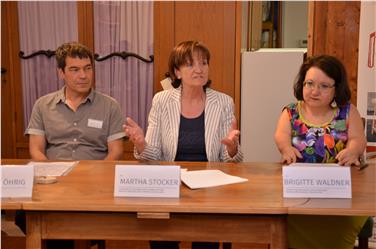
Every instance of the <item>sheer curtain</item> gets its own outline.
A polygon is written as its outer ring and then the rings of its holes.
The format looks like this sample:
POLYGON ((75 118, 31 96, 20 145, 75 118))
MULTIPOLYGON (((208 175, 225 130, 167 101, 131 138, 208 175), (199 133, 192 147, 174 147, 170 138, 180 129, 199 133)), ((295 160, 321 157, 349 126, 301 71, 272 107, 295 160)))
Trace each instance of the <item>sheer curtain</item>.
MULTIPOLYGON (((94 30, 95 52, 101 56, 109 54, 113 52, 120 52, 125 51, 135 53, 147 59, 153 54, 153 2, 129 1, 111 1, 107 2, 101 1, 94 1, 94 30)), ((146 63, 134 57, 129 57, 125 60, 119 57, 113 57, 104 61, 96 62, 95 68, 96 74, 96 89, 113 97, 120 103, 124 116, 130 116, 145 130, 147 121, 147 117, 151 104, 153 93, 153 63, 146 63)))
MULTIPOLYGON (((75 2, 45 2, 18 2, 19 29, 20 41, 20 49, 27 55, 40 50, 54 50, 60 45, 65 42, 77 40, 78 36, 77 25, 77 11, 75 2)), ((42 54, 26 60, 21 59, 22 82, 24 121, 24 128, 28 123, 34 103, 38 97, 57 90, 62 87, 64 83, 58 79, 56 61, 55 57, 48 58, 42 54)))
MULTIPOLYGON (((94 1, 94 28, 95 52, 101 56, 114 52, 126 51, 135 53, 145 58, 153 54, 153 2, 94 1)), ((147 63, 130 56, 126 60, 116 57, 95 64, 97 90, 112 96, 120 103, 124 116, 130 116, 145 129, 153 93, 153 63, 147 63)), ((78 39, 76 2, 42 2, 18 2, 20 39, 20 49, 27 55, 40 50, 54 50, 64 42, 77 41, 78 39)), ((44 54, 27 60, 21 59, 24 120, 24 128, 28 123, 32 108, 37 98, 51 92, 55 91, 63 86, 64 82, 58 80, 55 57, 47 58, 44 54)))

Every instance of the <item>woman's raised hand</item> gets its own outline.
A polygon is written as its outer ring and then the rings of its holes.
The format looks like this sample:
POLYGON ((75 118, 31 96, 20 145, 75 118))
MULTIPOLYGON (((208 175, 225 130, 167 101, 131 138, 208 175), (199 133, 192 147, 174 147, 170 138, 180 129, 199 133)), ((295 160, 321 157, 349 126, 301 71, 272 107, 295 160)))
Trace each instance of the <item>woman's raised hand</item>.
POLYGON ((227 136, 221 140, 221 143, 225 145, 227 148, 228 154, 231 156, 229 157, 233 157, 237 154, 238 150, 238 147, 240 132, 237 128, 237 122, 235 118, 232 122, 230 131, 229 132, 227 136))
POLYGON ((136 148, 138 153, 142 153, 144 151, 146 144, 146 143, 143 131, 141 127, 133 120, 131 118, 127 117, 126 120, 127 123, 123 125, 124 131, 126 135, 127 136, 128 136, 130 141, 133 143, 136 148))

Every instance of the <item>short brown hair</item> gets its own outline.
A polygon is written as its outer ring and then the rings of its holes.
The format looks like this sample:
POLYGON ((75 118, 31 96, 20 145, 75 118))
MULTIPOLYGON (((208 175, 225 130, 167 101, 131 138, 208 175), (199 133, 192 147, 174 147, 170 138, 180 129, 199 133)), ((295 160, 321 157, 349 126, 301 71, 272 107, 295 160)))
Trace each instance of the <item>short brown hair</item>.
POLYGON ((313 56, 307 59, 301 66, 294 85, 294 93, 295 97, 299 100, 303 100, 303 85, 307 71, 312 67, 316 67, 323 71, 328 77, 332 78, 335 82, 335 95, 334 99, 338 106, 342 106, 346 105, 351 98, 351 93, 348 82, 346 71, 344 66, 340 60, 335 57, 328 55, 319 55, 317 56, 313 56))
MULTIPOLYGON (((181 79, 178 79, 175 74, 175 70, 179 70, 180 67, 189 63, 193 63, 193 53, 197 52, 202 58, 206 59, 208 64, 210 59, 210 53, 207 47, 201 43, 197 41, 183 41, 174 47, 170 55, 168 64, 169 70, 169 76, 172 81, 172 86, 177 89, 181 84, 181 79)), ((208 80, 204 87, 205 88, 209 86, 212 80, 208 80)))
POLYGON ((84 45, 77 42, 68 42, 70 43, 65 43, 60 46, 56 49, 56 54, 57 66, 64 71, 66 64, 66 58, 69 57, 75 58, 79 57, 80 59, 85 58, 89 58, 92 65, 93 65, 93 54, 91 50, 87 47, 84 45))

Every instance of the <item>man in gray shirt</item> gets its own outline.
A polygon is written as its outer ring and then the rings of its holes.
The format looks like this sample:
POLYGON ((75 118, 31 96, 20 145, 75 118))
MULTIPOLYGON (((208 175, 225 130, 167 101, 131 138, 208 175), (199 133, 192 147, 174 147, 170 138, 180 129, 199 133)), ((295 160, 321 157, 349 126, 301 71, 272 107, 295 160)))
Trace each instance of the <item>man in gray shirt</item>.
POLYGON ((34 105, 29 124, 25 133, 30 135, 29 140, 30 155, 33 160, 111 160, 118 160, 122 158, 123 152, 123 143, 122 139, 125 135, 122 126, 124 122, 120 107, 116 100, 93 89, 93 53, 84 45, 72 42, 61 45, 56 51, 59 77, 65 82, 65 86, 59 90, 39 98, 34 105))

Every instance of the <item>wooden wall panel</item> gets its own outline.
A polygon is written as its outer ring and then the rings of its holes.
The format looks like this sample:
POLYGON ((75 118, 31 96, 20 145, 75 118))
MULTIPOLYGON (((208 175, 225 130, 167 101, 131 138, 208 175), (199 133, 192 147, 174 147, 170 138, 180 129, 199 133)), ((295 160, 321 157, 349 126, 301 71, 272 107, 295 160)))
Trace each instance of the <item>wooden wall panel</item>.
POLYGON ((78 1, 77 4, 78 32, 78 36, 79 42, 85 45, 93 51, 94 51, 94 11, 93 2, 91 1, 78 1))
POLYGON ((209 74, 212 81, 212 88, 226 93, 231 96, 234 96, 234 59, 235 21, 234 17, 235 13, 235 5, 231 4, 211 2, 183 2, 175 4, 175 25, 174 36, 175 44, 185 40, 199 40, 206 44, 211 53, 210 69, 209 74), (229 11, 230 13, 226 15, 229 11), (232 15, 233 19, 231 20, 232 15))
POLYGON ((2 17, 1 15, 2 27, 1 31, 2 39, 2 65, 6 70, 4 77, 2 75, 2 113, 2 125, 2 132, 1 136, 2 144, 2 158, 14 158, 16 155, 17 146, 25 142, 25 137, 23 134, 22 94, 20 63, 18 56, 20 49, 18 33, 18 25, 17 2, 2 2, 1 7, 2 17))
POLYGON ((262 23, 262 2, 260 1, 252 1, 248 2, 248 14, 249 18, 248 22, 247 39, 247 50, 249 51, 252 49, 259 49, 261 46, 262 23))
POLYGON ((8 41, 9 39, 10 26, 8 23, 9 4, 5 3, 2 3, 1 10, 1 35, 2 39, 1 46, 1 121, 1 131, 2 135, 1 144, 1 154, 2 158, 6 157, 11 158, 14 153, 13 133, 12 122, 3 122, 6 120, 12 120, 14 112, 13 107, 12 96, 7 93, 11 93, 10 69, 9 52, 10 50, 8 41))
POLYGON ((335 56, 343 62, 347 71, 352 96, 351 101, 355 106, 357 102, 357 84, 359 32, 360 8, 360 1, 332 1, 334 2, 323 1, 309 2, 309 30, 308 35, 309 41, 308 50, 308 54, 311 55, 327 54, 335 56))
POLYGON ((161 2, 157 0, 154 4, 154 69, 154 93, 162 90, 162 86, 159 82, 165 78, 165 74, 168 70, 168 64, 169 54, 174 46, 175 42, 173 36, 175 28, 174 17, 175 16, 174 9, 175 3, 171 1, 161 2))
POLYGON ((242 5, 241 1, 236 3, 235 26, 235 68, 234 72, 235 76, 234 86, 235 84, 234 91, 235 113, 235 117, 237 118, 239 130, 240 128, 241 118, 240 114, 241 108, 241 74, 241 48, 242 26, 242 5))

